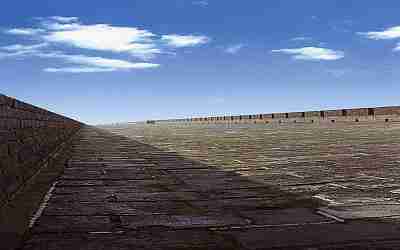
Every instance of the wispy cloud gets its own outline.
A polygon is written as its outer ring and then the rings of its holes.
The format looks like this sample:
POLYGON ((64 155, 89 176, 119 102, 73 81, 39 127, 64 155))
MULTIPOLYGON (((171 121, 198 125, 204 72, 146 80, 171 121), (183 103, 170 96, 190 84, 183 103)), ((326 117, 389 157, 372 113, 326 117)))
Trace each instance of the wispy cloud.
POLYGON ((234 54, 235 54, 239 52, 244 46, 243 44, 235 44, 237 45, 233 45, 229 46, 223 50, 227 53, 234 54))
POLYGON ((39 44, 29 45, 15 44, 13 45, 0 47, 0 58, 10 57, 33 56, 43 58, 59 59, 65 62, 77 65, 80 67, 55 68, 45 69, 46 72, 95 72, 105 72, 123 70, 154 68, 161 66, 158 64, 143 62, 132 62, 124 60, 106 58, 102 57, 97 57, 82 55, 72 55, 57 51, 46 52, 41 49, 45 48, 49 45, 46 43, 41 43, 39 44))
POLYGON ((43 29, 29 28, 14 28, 12 29, 6 30, 6 32, 4 33, 15 35, 23 35, 30 36, 39 34, 45 31, 43 29))
MULTIPOLYGON (((116 71, 127 70, 126 68, 110 67, 93 67, 79 66, 77 67, 71 67, 51 68, 45 68, 43 71, 51 73, 57 73, 61 72, 68 73, 85 73, 106 72, 112 72, 116 71)), ((146 69, 151 68, 158 67, 153 64, 137 63, 135 63, 137 64, 131 68, 140 69, 146 69)))
POLYGON ((116 71, 115 69, 111 68, 104 68, 86 67, 67 67, 63 68, 45 68, 43 71, 51 73, 88 73, 105 72, 109 72, 116 71))
POLYGON ((313 39, 311 37, 307 37, 302 36, 298 37, 295 37, 289 40, 296 41, 310 41, 313 39))
MULTIPOLYGON (((357 34, 361 35, 367 38, 375 40, 383 40, 400 39, 400 26, 393 26, 395 27, 388 28, 382 31, 359 32, 357 34)), ((399 51, 400 51, 400 43, 398 43, 396 47, 392 50, 396 52, 399 51)))
POLYGON ((313 47, 302 47, 304 48, 285 49, 281 49, 273 50, 270 52, 277 53, 281 53, 293 55, 293 58, 297 60, 306 60, 315 61, 328 60, 328 61, 332 60, 336 60, 340 59, 344 57, 344 52, 325 48, 313 47))
POLYGON ((201 0, 197 1, 193 1, 192 3, 193 5, 197 5, 203 7, 205 7, 209 5, 209 2, 204 0, 201 0))
POLYGON ((178 48, 196 46, 209 42, 211 39, 206 36, 197 35, 179 35, 175 34, 159 35, 155 34, 150 31, 141 28, 124 26, 114 26, 110 24, 82 24, 77 17, 71 17, 54 16, 45 18, 36 18, 39 24, 35 27, 7 29, 3 32, 7 34, 22 36, 30 36, 28 41, 36 40, 42 43, 28 45, 16 44, 0 47, 0 58, 8 57, 29 56, 34 56, 44 58, 56 58, 61 59, 65 62, 81 65, 77 67, 46 68, 45 72, 105 72, 121 70, 152 68, 159 67, 159 64, 144 62, 134 62, 93 56, 77 55, 69 55, 59 50, 61 47, 64 51, 72 48, 76 49, 108 52, 121 54, 122 53, 147 61, 153 59, 156 55, 163 54, 174 54, 178 48), (53 49, 58 47, 58 51, 53 49))
POLYGON ((25 45, 19 44, 15 44, 7 46, 4 46, 0 47, 0 49, 6 50, 9 51, 15 51, 13 52, 20 51, 36 51, 41 48, 48 46, 48 43, 39 43, 41 44, 25 45))
POLYGON ((17 35, 31 35, 50 43, 67 45, 72 47, 102 51, 118 52, 119 53, 124 52, 136 57, 147 60, 153 58, 158 54, 163 53, 163 50, 168 50, 168 47, 172 48, 191 47, 206 43, 212 39, 205 36, 168 34, 160 36, 151 32, 151 31, 135 27, 119 26, 115 26, 108 24, 91 24, 89 25, 80 23, 78 17, 68 17, 55 16, 47 18, 39 18, 40 24, 40 28, 21 28, 8 30, 7 33, 17 35))
POLYGON ((210 38, 206 36, 190 35, 184 35, 173 34, 169 35, 163 35, 160 39, 166 43, 166 44, 170 46, 179 48, 180 47, 191 47, 207 43, 211 40, 210 38))
POLYGON ((104 68, 109 68, 119 70, 139 69, 148 68, 152 68, 159 67, 159 64, 147 63, 135 63, 124 60, 104 58, 105 57, 96 57, 81 55, 72 55, 56 52, 54 53, 44 53, 38 54, 39 57, 48 58, 56 58, 63 59, 64 61, 76 64, 88 66, 92 66, 104 68))
POLYGON ((46 43, 42 43, 38 44, 28 45, 17 44, 6 46, 4 46, 0 47, 0 58, 8 58, 17 57, 21 56, 34 55, 39 52, 41 48, 47 47, 49 45, 46 43))
POLYGON ((62 23, 66 23, 77 22, 79 21, 79 18, 77 17, 70 17, 56 16, 52 16, 48 19, 51 19, 58 22, 62 23))
POLYGON ((395 26, 382 31, 360 32, 356 33, 363 36, 364 36, 370 39, 379 40, 384 40, 400 38, 400 26, 395 26))

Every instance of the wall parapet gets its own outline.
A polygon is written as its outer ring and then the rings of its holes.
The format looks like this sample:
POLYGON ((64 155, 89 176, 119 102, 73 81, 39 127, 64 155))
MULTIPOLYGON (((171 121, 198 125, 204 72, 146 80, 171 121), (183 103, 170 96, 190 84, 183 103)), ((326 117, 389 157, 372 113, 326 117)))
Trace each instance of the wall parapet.
POLYGON ((391 122, 396 121, 400 121, 400 106, 385 106, 387 107, 363 108, 337 109, 333 110, 308 111, 298 112, 276 113, 261 114, 231 115, 203 117, 197 117, 180 119, 152 120, 153 123, 230 123, 274 123, 274 122, 278 123, 301 122, 305 123, 326 122, 347 122, 378 121, 391 122))
POLYGON ((46 110, 4 95, 0 93, 0 207, 7 203, 13 196, 40 168, 40 163, 60 145, 71 137, 83 124, 67 117, 46 110))

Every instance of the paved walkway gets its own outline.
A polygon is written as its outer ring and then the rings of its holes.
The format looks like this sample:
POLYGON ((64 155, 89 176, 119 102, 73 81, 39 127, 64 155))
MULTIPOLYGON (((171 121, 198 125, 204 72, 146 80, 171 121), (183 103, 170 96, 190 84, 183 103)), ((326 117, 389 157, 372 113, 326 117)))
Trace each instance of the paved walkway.
POLYGON ((353 249, 377 246, 398 249, 400 245, 400 226, 393 220, 379 220, 371 221, 355 220, 342 223, 334 219, 317 214, 315 210, 320 204, 299 195, 291 194, 249 179, 234 172, 207 165, 133 140, 125 137, 92 127, 85 127, 74 141, 72 157, 63 174, 48 193, 43 209, 34 224, 23 249, 88 249, 92 250, 107 249, 247 249, 296 248, 303 249, 345 247, 353 249))

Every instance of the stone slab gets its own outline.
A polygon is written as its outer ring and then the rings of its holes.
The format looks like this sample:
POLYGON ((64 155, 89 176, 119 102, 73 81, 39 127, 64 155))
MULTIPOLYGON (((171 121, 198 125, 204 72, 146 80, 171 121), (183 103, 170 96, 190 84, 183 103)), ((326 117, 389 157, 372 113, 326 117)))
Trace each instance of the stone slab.
POLYGON ((400 217, 400 203, 395 203, 393 204, 375 204, 356 206, 340 206, 320 208, 317 210, 322 212, 345 220, 364 219, 372 218, 395 217, 400 217))

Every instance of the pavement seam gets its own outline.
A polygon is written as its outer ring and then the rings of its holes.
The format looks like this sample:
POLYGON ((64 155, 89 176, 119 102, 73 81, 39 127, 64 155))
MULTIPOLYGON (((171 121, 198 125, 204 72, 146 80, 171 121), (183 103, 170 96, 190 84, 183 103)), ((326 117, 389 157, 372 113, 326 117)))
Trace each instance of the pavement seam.
POLYGON ((56 185, 58 182, 59 181, 55 181, 44 197, 39 207, 31 219, 29 224, 29 228, 32 228, 37 220, 39 219, 47 205, 52 195, 53 190, 54 190, 56 185))
POLYGON ((334 220, 338 222, 343 223, 345 222, 345 220, 336 216, 330 214, 322 211, 321 210, 317 210, 319 211, 316 211, 316 213, 326 217, 334 220))

